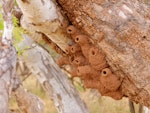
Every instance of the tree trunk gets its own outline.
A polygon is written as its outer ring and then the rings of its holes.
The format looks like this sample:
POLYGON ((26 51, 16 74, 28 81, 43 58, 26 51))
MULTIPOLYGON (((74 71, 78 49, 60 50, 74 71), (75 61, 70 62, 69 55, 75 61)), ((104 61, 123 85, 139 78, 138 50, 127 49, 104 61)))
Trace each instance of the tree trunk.
MULTIPOLYGON (((149 82, 150 78, 149 76, 150 70, 150 43, 150 33, 149 35, 150 27, 150 7, 142 1, 134 0, 114 0, 110 1, 102 0, 57 0, 58 4, 59 4, 64 15, 66 14, 71 23, 84 33, 90 36, 91 40, 102 49, 106 56, 106 59, 109 65, 115 74, 123 79, 121 86, 122 93, 131 100, 143 104, 148 107, 150 107, 150 100, 149 102, 150 94, 149 82)), ((63 31, 67 24, 64 17, 60 16, 60 11, 53 2, 47 0, 43 0, 43 2, 39 0, 34 0, 30 1, 26 0, 22 1, 21 0, 17 0, 18 3, 23 12, 24 17, 22 21, 23 27, 30 30, 34 28, 34 31, 43 33, 47 36, 54 42, 63 50, 67 46, 67 42, 69 42, 69 39, 63 31), (51 18, 51 14, 54 14, 53 18, 51 18)))
POLYGON ((150 76, 149 78, 150 68, 150 55, 149 57, 150 52, 149 47, 150 49, 150 33, 149 35, 150 27, 150 7, 142 2, 135 0, 125 0, 127 1, 121 0, 117 1, 93 0, 89 0, 85 1, 83 0, 79 1, 71 0, 58 0, 64 11, 66 11, 68 17, 75 26, 79 28, 91 37, 94 41, 105 53, 107 57, 107 61, 115 73, 119 76, 123 78, 122 84, 121 86, 123 94, 132 100, 143 104, 150 107, 150 100, 149 102, 150 95, 149 90, 150 92, 149 84, 150 76))
MULTIPOLYGON (((39 46, 35 44, 31 44, 31 48, 24 51, 22 57, 23 61, 25 61, 25 62, 29 68, 36 77, 43 87, 50 97, 54 102, 55 105, 58 112, 59 113, 88 113, 88 110, 84 103, 80 98, 77 91, 75 89, 69 80, 68 81, 67 75, 64 74, 53 60, 51 56, 43 49, 39 46)), ((26 36, 25 40, 23 40, 29 42, 27 43, 26 44, 30 44, 32 41, 26 36)), ((25 48, 26 46, 30 47, 29 45, 23 45, 25 48)), ((25 43, 23 41, 23 44, 25 44, 25 43)))
POLYGON ((18 106, 20 109, 22 113, 44 113, 44 104, 41 99, 34 95, 28 92, 24 89, 23 88, 20 84, 19 87, 15 90, 14 95, 15 93, 15 97, 17 101, 18 106))
MULTIPOLYGON (((51 40, 59 46, 57 47, 61 47, 62 50, 66 50, 65 49, 69 40, 64 31, 63 28, 67 26, 67 22, 63 16, 61 15, 60 10, 56 6, 53 1, 54 0, 30 0, 32 1, 26 0, 16 0, 20 8, 23 13, 23 16, 21 21, 21 25, 31 33, 35 32, 42 33, 43 33, 51 40)), ((33 36, 37 39, 35 40, 41 40, 37 38, 39 37, 33 36)))
POLYGON ((12 34, 13 26, 12 19, 12 15, 13 1, 11 0, 3 0, 2 3, 3 14, 4 22, 4 32, 2 37, 2 41, 0 41, 0 105, 0 112, 3 113, 7 113, 9 112, 8 107, 9 96, 10 96, 14 83, 15 77, 16 73, 15 75, 16 58, 16 53, 15 49, 12 45, 12 34))

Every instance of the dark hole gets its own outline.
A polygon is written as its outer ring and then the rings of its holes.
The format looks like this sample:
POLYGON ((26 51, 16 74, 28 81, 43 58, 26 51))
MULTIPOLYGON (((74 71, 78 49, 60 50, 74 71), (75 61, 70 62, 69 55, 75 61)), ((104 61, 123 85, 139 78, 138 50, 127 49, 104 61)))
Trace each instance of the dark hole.
POLYGON ((76 41, 79 41, 79 38, 77 36, 76 41))
POLYGON ((77 60, 75 60, 78 65, 79 61, 77 60))
POLYGON ((72 30, 70 29, 68 29, 68 32, 72 32, 72 30))
POLYGON ((103 74, 106 74, 106 71, 103 71, 103 74))
POLYGON ((146 39, 146 36, 143 36, 144 39, 146 39))
POLYGON ((95 55, 95 51, 92 51, 92 55, 95 55))
POLYGON ((72 46, 71 50, 74 51, 74 48, 72 46))

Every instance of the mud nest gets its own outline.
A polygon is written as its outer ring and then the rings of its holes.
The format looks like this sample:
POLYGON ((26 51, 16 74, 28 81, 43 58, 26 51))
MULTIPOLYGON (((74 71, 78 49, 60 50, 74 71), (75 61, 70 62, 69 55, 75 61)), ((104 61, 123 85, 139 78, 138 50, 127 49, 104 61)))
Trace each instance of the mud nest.
POLYGON ((68 46, 66 49, 66 54, 59 59, 57 60, 57 64, 61 67, 64 65, 70 65, 71 69, 72 69, 71 72, 70 72, 73 77, 79 77, 82 79, 83 83, 86 88, 91 88, 98 89, 98 90, 102 96, 108 96, 113 98, 114 99, 118 100, 122 98, 124 96, 123 95, 120 88, 121 84, 121 82, 117 76, 113 73, 109 67, 105 58, 105 54, 103 53, 101 49, 100 49, 95 45, 91 42, 91 38, 87 35, 83 33, 81 33, 78 29, 71 25, 67 27, 66 31, 71 37, 73 41, 72 45, 68 45, 68 46))

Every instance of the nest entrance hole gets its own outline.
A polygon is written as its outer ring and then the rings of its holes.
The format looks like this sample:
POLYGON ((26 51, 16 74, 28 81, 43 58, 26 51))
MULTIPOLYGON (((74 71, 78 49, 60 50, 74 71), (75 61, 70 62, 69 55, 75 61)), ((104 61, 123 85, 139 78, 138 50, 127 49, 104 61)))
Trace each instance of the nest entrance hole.
POLYGON ((105 71, 103 71, 103 74, 106 75, 108 73, 105 71))
POLYGON ((95 51, 92 50, 91 52, 93 56, 94 55, 96 54, 95 51))

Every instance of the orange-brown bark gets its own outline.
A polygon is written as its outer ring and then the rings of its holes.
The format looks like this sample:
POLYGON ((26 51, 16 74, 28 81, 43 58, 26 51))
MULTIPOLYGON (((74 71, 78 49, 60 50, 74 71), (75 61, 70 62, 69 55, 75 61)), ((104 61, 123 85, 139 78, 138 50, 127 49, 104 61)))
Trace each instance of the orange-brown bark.
POLYGON ((77 27, 79 31, 81 31, 91 39, 94 43, 94 45, 99 46, 106 57, 107 62, 109 66, 115 75, 120 77, 120 81, 122 81, 120 90, 122 91, 123 95, 135 101, 143 104, 150 107, 150 100, 149 102, 150 94, 149 82, 150 78, 149 76, 150 70, 150 49, 149 51, 150 45, 150 33, 149 35, 150 29, 150 10, 149 6, 141 1, 135 0, 125 0, 127 1, 121 0, 117 1, 95 0, 58 0, 59 4, 60 4, 67 15, 72 24, 77 27))

